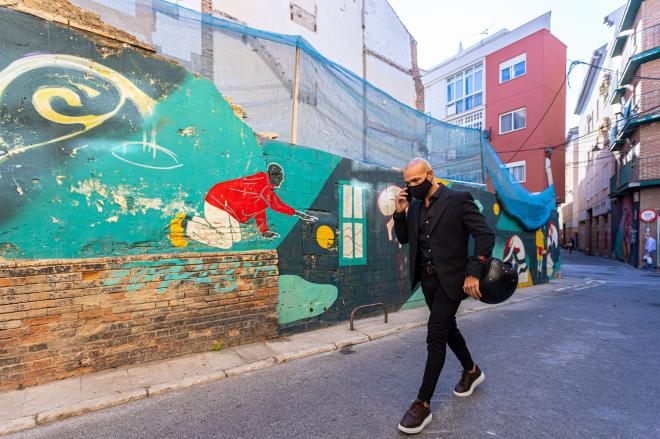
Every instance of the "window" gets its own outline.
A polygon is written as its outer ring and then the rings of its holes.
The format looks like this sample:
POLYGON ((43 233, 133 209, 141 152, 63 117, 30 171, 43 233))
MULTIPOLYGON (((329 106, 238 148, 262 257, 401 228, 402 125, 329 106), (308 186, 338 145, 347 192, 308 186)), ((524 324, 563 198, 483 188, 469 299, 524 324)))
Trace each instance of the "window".
POLYGON ((447 115, 451 115, 472 109, 483 104, 483 64, 479 63, 463 71, 452 76, 447 79, 447 115))
POLYGON ((502 134, 522 129, 526 127, 526 110, 527 109, 523 108, 506 113, 500 115, 500 129, 499 133, 502 134))
POLYGON ((311 1, 305 1, 295 0, 290 3, 290 17, 292 21, 314 32, 317 32, 317 8, 315 2, 311 1))
POLYGON ((526 52, 518 56, 500 64, 500 83, 503 83, 523 75, 526 73, 526 52))
POLYGON ((514 162, 506 164, 505 165, 510 171, 511 175, 516 181, 521 183, 525 182, 526 178, 526 161, 522 161, 514 162))
POLYGON ((353 185, 349 182, 341 181, 339 187, 339 197, 340 227, 341 237, 339 243, 339 263, 341 266, 352 265, 362 265, 366 264, 366 214, 365 191, 362 187, 353 185))

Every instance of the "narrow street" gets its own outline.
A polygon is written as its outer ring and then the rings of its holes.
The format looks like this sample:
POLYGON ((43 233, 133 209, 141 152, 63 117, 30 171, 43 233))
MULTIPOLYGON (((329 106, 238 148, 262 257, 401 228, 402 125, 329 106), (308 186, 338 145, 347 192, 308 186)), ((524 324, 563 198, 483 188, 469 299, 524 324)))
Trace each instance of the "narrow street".
MULTIPOLYGON (((660 328, 660 277, 608 259, 562 254, 562 272, 572 285, 538 298, 460 317, 459 324, 477 361, 488 377, 471 398, 455 398, 451 391, 460 375, 460 365, 450 353, 432 404, 433 422, 419 437, 478 438, 647 438, 660 436, 660 383, 652 372, 660 361, 658 335, 660 328)), ((390 438, 403 437, 396 429, 397 423, 419 386, 425 358, 425 329, 418 329, 339 351, 158 397, 151 398, 33 429, 9 437, 24 438, 390 438)))

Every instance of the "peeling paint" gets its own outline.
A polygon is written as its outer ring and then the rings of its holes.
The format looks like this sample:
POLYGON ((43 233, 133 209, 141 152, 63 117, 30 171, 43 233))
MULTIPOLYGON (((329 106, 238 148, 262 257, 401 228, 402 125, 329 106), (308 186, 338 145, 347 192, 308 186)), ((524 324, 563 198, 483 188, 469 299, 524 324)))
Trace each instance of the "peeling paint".
POLYGON ((24 193, 21 187, 16 181, 14 178, 13 182, 14 182, 17 193, 22 196, 24 195, 24 193))
POLYGON ((195 127, 190 126, 182 129, 179 129, 178 132, 181 136, 193 136, 197 135, 195 128, 195 127))
POLYGON ((87 205, 90 206, 91 204, 91 198, 94 193, 96 193, 104 198, 108 198, 107 191, 107 187, 101 183, 99 179, 89 179, 87 180, 79 181, 77 186, 70 186, 70 193, 77 193, 85 196, 87 201, 87 205))

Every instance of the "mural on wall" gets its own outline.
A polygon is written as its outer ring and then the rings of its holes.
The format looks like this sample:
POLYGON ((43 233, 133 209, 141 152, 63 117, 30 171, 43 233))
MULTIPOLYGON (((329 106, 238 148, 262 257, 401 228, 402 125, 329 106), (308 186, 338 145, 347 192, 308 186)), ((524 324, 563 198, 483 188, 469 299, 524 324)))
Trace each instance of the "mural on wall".
POLYGON ((633 214, 632 197, 628 196, 620 197, 620 206, 618 207, 619 221, 616 233, 616 239, 614 248, 616 258, 625 262, 629 262, 631 258, 634 232, 633 231, 633 214))
POLYGON ((296 216, 308 223, 315 222, 318 218, 297 210, 283 202, 274 191, 284 182, 284 172, 281 165, 271 162, 267 167, 267 171, 216 184, 207 193, 204 203, 204 217, 192 217, 180 212, 170 224, 170 239, 175 247, 184 247, 188 245, 187 237, 212 247, 227 249, 242 239, 240 225, 254 219, 261 238, 268 239, 280 238, 279 234, 269 230, 266 211, 269 207, 273 211, 292 216, 296 216))
POLYGON ((340 159, 329 154, 314 154, 314 163, 291 162, 284 165, 270 160, 264 153, 270 141, 260 141, 236 114, 211 81, 195 76, 170 61, 128 50, 112 55, 102 55, 92 40, 57 26, 13 11, 3 10, 0 15, 5 50, 0 58, 0 184, 9 189, 0 193, 0 258, 67 258, 181 251, 193 251, 274 249, 298 220, 313 222, 315 217, 304 212, 319 191, 312 178, 324 181, 340 159), (26 35, 23 29, 44 25, 49 31, 26 35), (55 53, 36 53, 45 49, 55 53))
MULTIPOLYGON (((404 185, 400 171, 363 164, 310 148, 263 139, 254 134, 235 105, 222 96, 211 81, 191 74, 175 63, 127 49, 102 56, 92 40, 75 32, 16 12, 0 9, 3 50, 0 60, 0 184, 6 190, 0 191, 0 258, 79 258, 161 253, 278 250, 279 294, 277 309, 281 331, 285 333, 345 320, 357 305, 385 302, 391 310, 425 305, 420 290, 409 291, 408 249, 397 242, 391 229, 395 197, 404 185), (44 32, 25 32, 42 26, 44 32)), ((441 180, 443 184, 471 192, 479 209, 498 232, 494 256, 513 262, 521 276, 521 286, 545 282, 559 270, 556 212, 548 225, 536 231, 526 231, 500 207, 495 195, 473 185, 441 180)), ((171 282, 192 282, 210 287, 210 294, 234 292, 239 279, 209 268, 207 278, 188 279, 187 271, 176 265, 166 267, 132 262, 126 264, 124 277, 103 279, 104 285, 128 280, 135 291, 166 269, 168 283, 156 288, 171 288, 171 282)), ((269 265, 254 270, 276 270, 269 265)))

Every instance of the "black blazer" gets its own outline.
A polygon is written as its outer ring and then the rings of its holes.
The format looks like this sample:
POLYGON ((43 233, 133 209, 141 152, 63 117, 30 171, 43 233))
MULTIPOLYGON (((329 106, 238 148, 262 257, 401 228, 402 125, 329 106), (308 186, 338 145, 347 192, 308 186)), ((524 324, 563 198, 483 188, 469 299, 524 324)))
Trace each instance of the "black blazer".
MULTIPOLYGON (((481 278, 485 264, 479 261, 478 256, 490 257, 495 241, 495 234, 477 207, 471 194, 466 191, 453 190, 440 183, 438 196, 431 206, 432 212, 431 235, 431 250, 437 275, 443 288, 451 300, 461 300, 468 296, 462 291, 465 277, 469 275, 481 278), (475 239, 475 256, 468 257, 468 242, 470 233, 475 239)), ((406 212, 394 213, 394 231, 400 244, 409 243, 409 251, 411 291, 419 281, 416 262, 418 252, 419 210, 423 201, 413 199, 406 212)))

